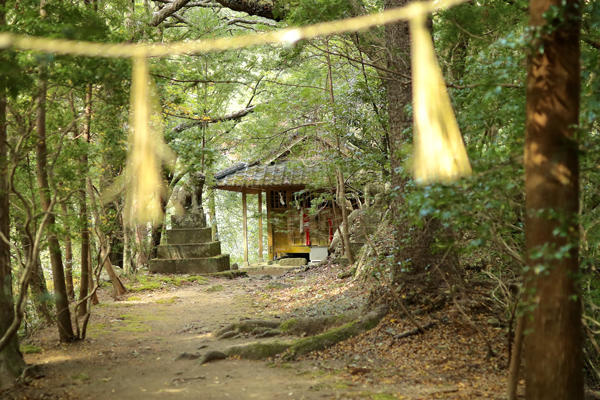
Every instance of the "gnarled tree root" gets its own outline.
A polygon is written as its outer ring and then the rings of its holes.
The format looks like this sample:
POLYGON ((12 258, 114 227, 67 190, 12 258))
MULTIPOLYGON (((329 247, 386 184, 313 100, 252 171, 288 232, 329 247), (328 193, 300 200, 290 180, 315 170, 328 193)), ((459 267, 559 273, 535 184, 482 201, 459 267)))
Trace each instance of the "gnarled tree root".
POLYGON ((243 333, 252 333, 253 335, 257 335, 271 329, 277 329, 280 325, 280 321, 249 320, 245 320, 238 323, 231 324, 221 329, 213 334, 219 339, 223 339, 230 338, 238 334, 243 333))
MULTIPOLYGON (((251 343, 244 345, 231 347, 223 352, 210 352, 200 360, 201 364, 208 362, 228 357, 235 356, 244 359, 259 360, 268 358, 280 354, 285 353, 284 358, 290 360, 294 359, 298 356, 327 348, 375 327, 379 322, 387 313, 387 308, 381 307, 368 313, 361 317, 343 325, 316 335, 294 340, 286 341, 261 342, 251 343)), ((224 328, 222 334, 232 331, 224 328)))

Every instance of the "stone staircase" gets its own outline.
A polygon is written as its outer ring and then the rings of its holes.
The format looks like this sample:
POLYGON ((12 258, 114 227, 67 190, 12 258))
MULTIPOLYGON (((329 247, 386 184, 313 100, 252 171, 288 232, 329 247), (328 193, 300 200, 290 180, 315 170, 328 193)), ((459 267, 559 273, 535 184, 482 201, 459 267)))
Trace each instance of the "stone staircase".
POLYGON ((207 227, 205 215, 201 207, 192 212, 181 216, 171 216, 171 223, 173 228, 166 231, 166 244, 159 245, 157 254, 158 258, 150 260, 149 267, 150 272, 180 274, 204 274, 225 271, 230 269, 229 255, 221 254, 220 241, 212 241, 211 234, 211 228, 207 227))

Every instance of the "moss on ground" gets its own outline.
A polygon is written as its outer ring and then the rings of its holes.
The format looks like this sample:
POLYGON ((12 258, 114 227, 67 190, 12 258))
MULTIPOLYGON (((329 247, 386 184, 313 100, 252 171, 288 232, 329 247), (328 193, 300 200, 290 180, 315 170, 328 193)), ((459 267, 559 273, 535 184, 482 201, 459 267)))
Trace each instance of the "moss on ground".
POLYGON ((232 270, 228 270, 230 271, 224 271, 206 274, 206 276, 221 278, 234 279, 240 277, 247 277, 248 275, 246 271, 232 270))
POLYGON ((165 286, 180 286, 184 283, 208 284, 208 280, 206 277, 198 275, 178 275, 174 276, 170 275, 160 275, 156 274, 150 275, 140 274, 135 277, 135 281, 130 289, 132 292, 136 292, 148 290, 155 290, 165 286))
POLYGON ((143 299, 139 296, 131 296, 126 299, 128 301, 140 301, 143 299))
POLYGON ((99 322, 97 323, 89 323, 87 329, 87 336, 90 337, 97 337, 101 335, 109 335, 113 332, 108 324, 99 322))
POLYGON ((373 394, 370 396, 371 400, 398 400, 398 397, 392 394, 386 393, 375 393, 377 394, 373 394))
MULTIPOLYGON (((375 327, 387 312, 386 308, 383 307, 372 311, 357 319, 344 325, 329 330, 320 334, 286 342, 252 343, 242 346, 234 346, 225 351, 226 356, 237 356, 248 359, 264 359, 285 352, 284 359, 288 360, 292 360, 299 356, 307 353, 324 349, 342 341, 350 338, 375 327)), ((215 335, 220 336, 234 328, 239 332, 242 327, 249 327, 258 321, 245 321, 239 324, 233 324, 218 331, 215 335)), ((288 322, 288 329, 292 329, 294 322, 288 322)), ((263 323, 266 321, 259 321, 263 323)))
POLYGON ((280 290, 286 288, 290 286, 277 282, 269 282, 265 287, 265 289, 274 290, 280 290))
POLYGON ((155 301, 158 304, 170 304, 175 303, 178 298, 179 300, 179 297, 175 296, 174 297, 159 299, 155 301))
POLYGON ((261 343, 252 343, 240 346, 233 346, 226 351, 227 356, 239 356, 240 358, 254 360, 260 360, 272 357, 285 351, 290 347, 290 343, 286 342, 277 342, 261 343))
POLYGON ((216 292, 224 290, 224 289, 223 285, 214 285, 206 289, 207 292, 216 292))
POLYGON ((81 372, 81 373, 73 375, 70 377, 74 380, 81 381, 81 382, 85 381, 89 381, 90 379, 89 375, 83 372, 81 372))
POLYGON ((20 349, 21 353, 26 354, 35 354, 40 353, 44 350, 40 347, 32 344, 21 344, 20 349))
POLYGON ((286 332, 286 333, 293 329, 298 323, 298 319, 296 318, 291 318, 287 320, 280 324, 279 328, 282 332, 286 332))
POLYGON ((136 282, 130 289, 130 291, 135 292, 143 291, 148 290, 154 290, 159 289, 162 285, 161 281, 147 275, 136 275, 136 282))

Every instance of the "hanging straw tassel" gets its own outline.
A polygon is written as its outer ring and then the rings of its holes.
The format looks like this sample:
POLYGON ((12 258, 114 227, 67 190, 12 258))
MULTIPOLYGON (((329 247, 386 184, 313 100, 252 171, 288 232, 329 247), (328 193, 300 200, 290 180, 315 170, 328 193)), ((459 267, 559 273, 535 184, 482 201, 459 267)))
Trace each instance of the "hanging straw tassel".
POLYGON ((164 186, 161 171, 161 165, 163 161, 169 158, 170 154, 162 140, 160 112, 152 112, 152 95, 147 60, 144 54, 133 57, 132 85, 131 91, 130 144, 126 175, 126 219, 131 222, 157 222, 162 221, 162 212, 160 200, 164 193, 164 186))
POLYGON ((446 183, 467 175, 471 175, 471 168, 463 141, 452 108, 440 68, 435 55, 432 40, 426 25, 426 14, 420 14, 410 19, 410 25, 412 52, 412 74, 414 129, 414 176, 416 181, 421 184, 426 184, 434 182, 442 182, 446 183))

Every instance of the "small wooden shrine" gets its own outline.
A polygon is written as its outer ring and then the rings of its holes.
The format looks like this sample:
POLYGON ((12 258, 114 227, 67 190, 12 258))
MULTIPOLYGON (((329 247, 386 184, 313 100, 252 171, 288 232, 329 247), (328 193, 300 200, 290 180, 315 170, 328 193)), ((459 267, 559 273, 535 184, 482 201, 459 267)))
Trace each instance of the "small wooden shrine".
POLYGON ((272 260, 295 255, 309 256, 313 259, 323 259, 328 247, 341 220, 341 212, 332 201, 317 200, 323 191, 332 191, 333 184, 327 182, 320 187, 315 188, 315 177, 324 175, 323 161, 290 159, 290 148, 300 141, 296 141, 280 154, 261 162, 247 163, 239 163, 219 172, 215 176, 217 189, 240 192, 242 196, 244 251, 244 262, 248 264, 247 211, 247 195, 256 195, 258 199, 258 253, 260 259, 263 253, 263 196, 266 200, 266 212, 268 247, 268 259, 272 260))

